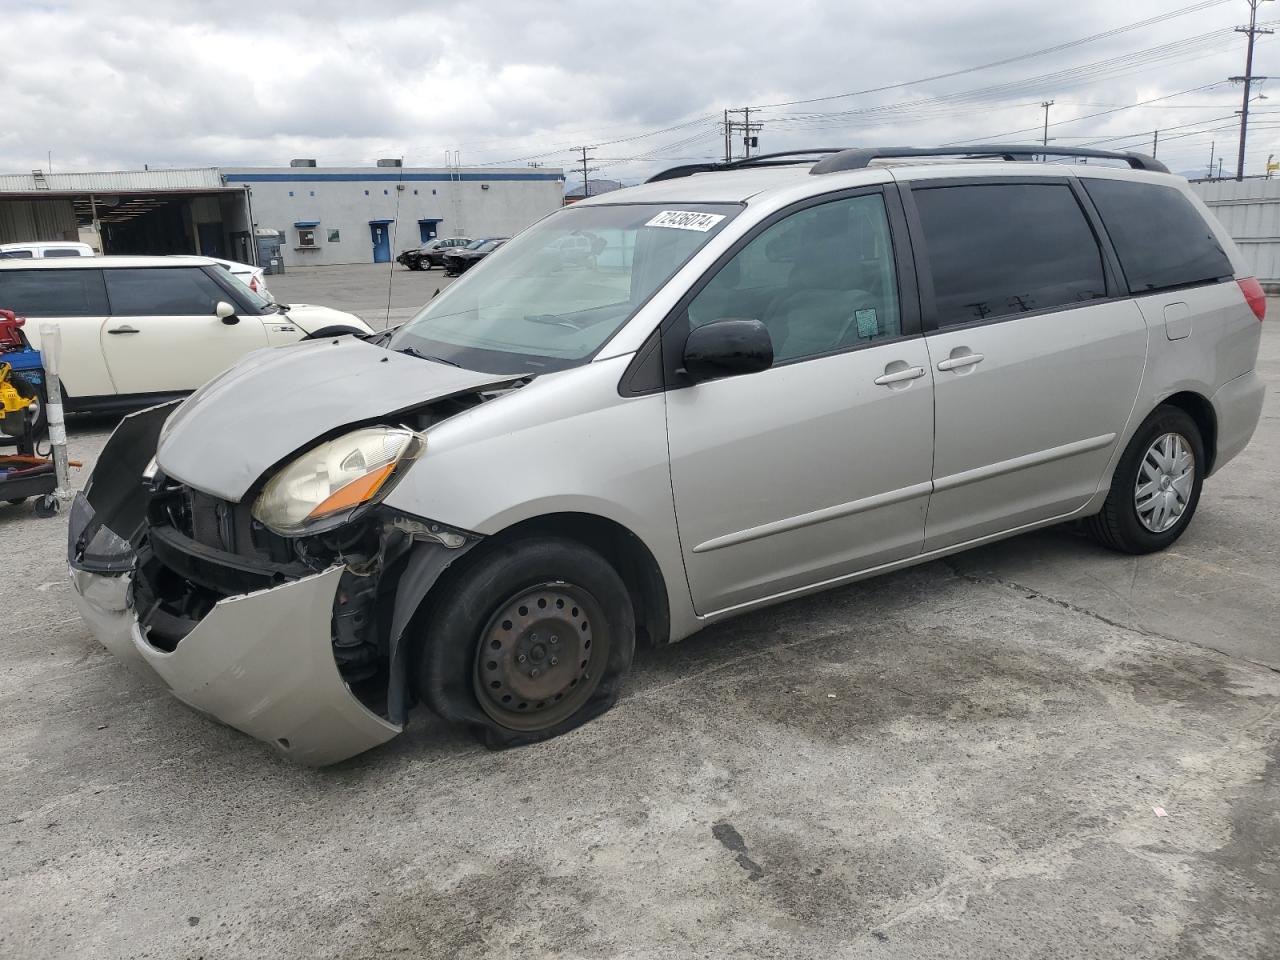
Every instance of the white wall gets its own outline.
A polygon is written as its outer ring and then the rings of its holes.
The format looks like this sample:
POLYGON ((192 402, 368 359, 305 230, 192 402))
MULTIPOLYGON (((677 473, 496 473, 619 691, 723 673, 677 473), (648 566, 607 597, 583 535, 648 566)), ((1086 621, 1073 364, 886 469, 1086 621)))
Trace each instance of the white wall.
POLYGON ((287 268, 292 266, 374 262, 369 220, 393 219, 391 257, 420 244, 419 218, 439 218, 438 236, 511 236, 562 205, 563 171, 544 168, 461 168, 453 174, 446 168, 302 168, 226 168, 221 171, 228 185, 248 184, 255 227, 279 229, 288 241, 282 246, 287 268), (298 248, 296 222, 317 221, 315 249, 298 248), (336 229, 337 240, 329 240, 336 229))
POLYGON ((1191 187, 1220 220, 1239 248, 1252 274, 1269 287, 1280 284, 1280 179, 1249 178, 1242 181, 1222 180, 1192 182, 1191 187))

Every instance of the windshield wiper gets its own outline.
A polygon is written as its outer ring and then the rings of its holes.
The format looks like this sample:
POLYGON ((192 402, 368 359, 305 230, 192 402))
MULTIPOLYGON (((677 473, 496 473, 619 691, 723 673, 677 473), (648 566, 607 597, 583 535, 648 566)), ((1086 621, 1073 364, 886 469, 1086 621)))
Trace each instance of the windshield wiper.
POLYGON ((396 352, 413 356, 424 360, 437 362, 456 367, 461 367, 460 363, 449 359, 424 353, 411 346, 406 346, 397 349, 396 352))

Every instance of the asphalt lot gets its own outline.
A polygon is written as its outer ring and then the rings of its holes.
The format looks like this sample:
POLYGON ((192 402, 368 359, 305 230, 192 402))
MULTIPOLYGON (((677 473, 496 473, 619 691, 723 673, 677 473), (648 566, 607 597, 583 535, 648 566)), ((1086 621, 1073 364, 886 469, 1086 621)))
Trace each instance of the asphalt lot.
MULTIPOLYGON (((0 682, 0 957, 476 958, 480 957, 1275 958, 1280 951, 1280 575, 1280 320, 1267 320, 1260 366, 1271 388, 1253 445, 1207 484, 1196 521, 1172 551, 1139 559, 1110 554, 1064 527, 743 617, 670 648, 642 651, 621 704, 598 721, 548 744, 495 754, 419 712, 406 735, 338 767, 314 772, 284 764, 263 745, 197 715, 102 651, 75 615, 65 578, 65 517, 37 521, 26 508, 0 507, 5 651, 0 682)), ((377 324, 384 268, 349 267, 270 278, 276 296, 351 309, 377 324)), ((396 270, 392 323, 430 295, 441 276, 396 270)), ((72 424, 72 455, 91 465, 113 423, 99 418, 72 424)))
POLYGON ((437 291, 446 288, 452 281, 440 267, 425 271, 410 271, 397 263, 385 264, 358 264, 324 267, 292 267, 284 274, 267 277, 268 286, 277 301, 319 304, 355 313, 376 329, 399 324, 411 318, 437 291))

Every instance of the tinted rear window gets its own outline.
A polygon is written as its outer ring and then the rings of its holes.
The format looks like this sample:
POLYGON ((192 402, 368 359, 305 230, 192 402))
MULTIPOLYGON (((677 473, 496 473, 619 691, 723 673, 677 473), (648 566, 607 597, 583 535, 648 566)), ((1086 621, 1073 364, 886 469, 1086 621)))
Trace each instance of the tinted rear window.
POLYGON ((33 317, 105 316, 107 312, 101 270, 21 269, 17 270, 0 270, 0 307, 12 310, 20 316, 33 317))
POLYGON ((1082 209, 1067 184, 979 184, 911 190, 922 224, 933 278, 938 324, 948 326, 1055 307, 1082 304, 1106 295, 1101 251, 1082 209))
POLYGON ((1230 260, 1202 216, 1180 190, 1162 185, 1121 180, 1088 178, 1082 181, 1096 207, 1116 249, 1130 292, 1137 294, 1173 287, 1213 281, 1234 275, 1230 260))
POLYGON ((78 257, 82 255, 78 249, 70 248, 46 248, 43 254, 44 258, 78 257))

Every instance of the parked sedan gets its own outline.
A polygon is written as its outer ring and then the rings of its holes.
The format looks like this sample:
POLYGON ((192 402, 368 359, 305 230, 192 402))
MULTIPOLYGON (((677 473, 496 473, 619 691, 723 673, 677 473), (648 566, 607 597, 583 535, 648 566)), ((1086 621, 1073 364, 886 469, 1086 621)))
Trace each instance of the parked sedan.
POLYGON ((434 266, 442 266, 444 256, 453 249, 464 247, 472 242, 471 238, 456 237, 434 239, 417 248, 405 251, 397 257, 397 261, 411 270, 427 270, 434 266))
POLYGON ((507 242, 507 238, 489 238, 475 241, 463 248, 450 251, 444 255, 444 267, 447 276, 457 276, 469 269, 481 260, 507 242))

